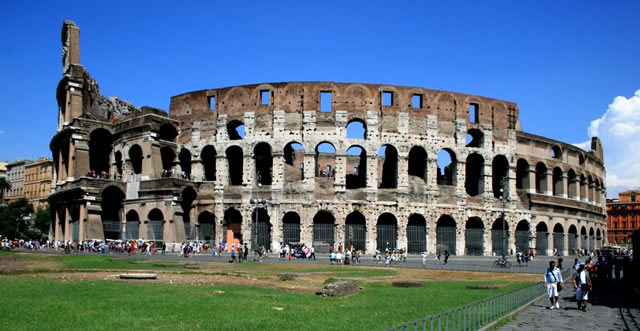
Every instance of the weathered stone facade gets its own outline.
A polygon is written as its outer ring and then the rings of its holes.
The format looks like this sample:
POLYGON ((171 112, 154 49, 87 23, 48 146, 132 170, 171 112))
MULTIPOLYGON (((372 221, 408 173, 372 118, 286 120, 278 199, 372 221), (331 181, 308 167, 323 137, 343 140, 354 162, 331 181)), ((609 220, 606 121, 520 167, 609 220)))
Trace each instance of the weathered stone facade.
POLYGON ((144 107, 138 109, 123 101, 105 102, 96 85, 79 62, 79 29, 71 22, 64 22, 63 33, 64 76, 58 86, 59 118, 58 131, 51 143, 56 169, 56 192, 49 197, 55 216, 51 227, 56 239, 137 238, 178 242, 190 239, 218 242, 236 240, 277 249, 284 241, 312 244, 322 251, 329 245, 352 244, 369 252, 387 247, 408 248, 412 252, 448 250, 453 254, 493 254, 502 244, 502 212, 505 216, 509 249, 535 247, 539 254, 549 254, 554 247, 565 253, 574 242, 566 234, 570 225, 584 225, 597 233, 592 249, 601 245, 606 237, 606 221, 603 196, 605 172, 600 141, 594 137, 590 152, 562 142, 521 132, 517 104, 478 96, 413 87, 372 84, 321 82, 297 82, 258 84, 197 91, 172 97, 168 116, 161 110, 144 107), (365 129, 359 138, 346 137, 351 124, 365 129), (439 166, 438 158, 450 158, 452 164, 439 166))

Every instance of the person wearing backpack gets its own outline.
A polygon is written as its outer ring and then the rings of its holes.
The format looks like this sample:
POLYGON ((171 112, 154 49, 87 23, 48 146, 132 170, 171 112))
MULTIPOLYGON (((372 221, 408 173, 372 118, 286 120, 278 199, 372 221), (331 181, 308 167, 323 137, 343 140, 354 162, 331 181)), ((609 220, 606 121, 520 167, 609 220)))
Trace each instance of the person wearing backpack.
POLYGON ((576 299, 579 310, 586 312, 587 301, 589 292, 592 291, 592 284, 589 272, 585 267, 585 261, 579 262, 579 267, 573 279, 573 284, 576 291, 576 299))
POLYGON ((543 287, 547 290, 547 293, 551 304, 548 309, 559 309, 558 296, 559 296, 558 292, 562 290, 562 285, 563 279, 560 270, 555 265, 555 261, 549 261, 549 268, 545 271, 543 287))

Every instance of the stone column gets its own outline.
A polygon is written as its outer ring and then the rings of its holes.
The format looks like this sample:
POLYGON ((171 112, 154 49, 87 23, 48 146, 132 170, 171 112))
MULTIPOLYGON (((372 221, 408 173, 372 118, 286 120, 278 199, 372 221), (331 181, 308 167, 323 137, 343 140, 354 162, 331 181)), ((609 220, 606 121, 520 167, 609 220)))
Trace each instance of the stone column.
POLYGON ((64 241, 71 240, 72 234, 69 227, 71 215, 70 214, 70 208, 68 207, 63 207, 65 208, 64 221, 65 226, 64 227, 64 241))
POLYGON ((543 194, 548 195, 552 195, 553 191, 552 187, 553 183, 553 179, 552 172, 549 172, 549 170, 546 170, 548 171, 541 175, 546 177, 544 188, 543 186, 542 188, 543 194))
POLYGON ((79 227, 78 239, 81 241, 87 239, 86 237, 85 239, 85 225, 87 210, 85 202, 81 202, 79 206, 80 210, 79 211, 78 227, 79 227))
MULTIPOLYGON (((72 181, 75 177, 75 145, 72 140, 69 144, 69 157, 67 173, 72 181)), ((66 228, 65 231, 66 233, 66 228)))
POLYGON ((397 229, 397 244, 398 248, 402 248, 406 250, 408 249, 407 230, 408 221, 408 217, 404 217, 397 219, 398 224, 397 229))
POLYGON ((532 170, 527 170, 528 172, 527 181, 528 185, 527 190, 528 193, 536 193, 536 180, 535 182, 536 173, 535 168, 532 170))
POLYGON ((64 221, 60 219, 60 208, 64 208, 66 207, 60 207, 59 205, 57 209, 52 209, 55 214, 55 219, 54 221, 55 225, 54 236, 54 240, 58 241, 59 240, 64 240, 64 235, 62 232, 61 222, 64 221))
POLYGON ((206 180, 204 172, 204 167, 202 161, 203 160, 196 159, 192 159, 191 162, 192 165, 191 180, 196 181, 204 181, 206 180))

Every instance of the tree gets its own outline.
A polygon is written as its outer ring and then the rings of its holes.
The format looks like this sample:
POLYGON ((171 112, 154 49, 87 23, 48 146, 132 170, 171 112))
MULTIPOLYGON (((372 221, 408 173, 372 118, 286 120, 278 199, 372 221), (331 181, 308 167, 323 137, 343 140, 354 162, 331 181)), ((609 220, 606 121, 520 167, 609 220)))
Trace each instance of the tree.
POLYGON ((5 207, 0 207, 0 234, 4 235, 10 238, 17 238, 28 239, 22 234, 28 229, 28 225, 24 218, 24 217, 33 213, 33 206, 25 198, 21 198, 5 207))
POLYGON ((5 177, 0 177, 0 204, 3 204, 4 202, 4 193, 6 189, 7 191, 11 189, 11 184, 8 182, 7 181, 5 177))

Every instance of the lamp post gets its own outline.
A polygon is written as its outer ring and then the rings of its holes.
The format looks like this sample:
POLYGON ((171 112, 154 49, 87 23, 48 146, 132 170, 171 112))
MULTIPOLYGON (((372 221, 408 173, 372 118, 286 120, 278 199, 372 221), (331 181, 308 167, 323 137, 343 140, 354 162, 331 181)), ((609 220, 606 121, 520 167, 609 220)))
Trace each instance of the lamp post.
POLYGON ((255 219, 253 223, 252 234, 252 248, 254 251, 254 261, 258 261, 258 257, 257 238, 257 227, 259 219, 259 212, 258 208, 263 207, 265 207, 267 203, 267 200, 261 199, 257 199, 251 198, 249 201, 252 206, 254 205, 256 206, 255 213, 255 219))
POLYGON ((500 184, 501 188, 500 189, 500 195, 499 199, 503 201, 503 210, 501 214, 502 218, 502 259, 505 260, 506 250, 506 202, 511 200, 509 196, 505 196, 505 187, 508 183, 508 179, 506 175, 501 179, 500 184))

